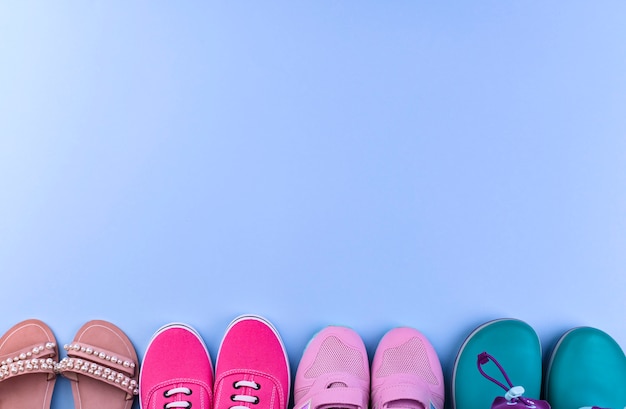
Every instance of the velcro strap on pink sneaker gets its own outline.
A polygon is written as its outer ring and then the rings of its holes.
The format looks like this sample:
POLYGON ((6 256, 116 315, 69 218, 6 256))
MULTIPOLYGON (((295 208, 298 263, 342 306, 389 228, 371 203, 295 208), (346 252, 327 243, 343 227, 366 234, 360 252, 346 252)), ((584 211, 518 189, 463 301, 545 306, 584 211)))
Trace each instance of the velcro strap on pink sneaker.
MULTIPOLYGON (((309 408, 314 409, 325 407, 337 407, 341 408, 350 407, 354 407, 362 409, 367 409, 369 400, 368 394, 363 390, 359 388, 343 387, 336 387, 322 390, 311 397, 309 408)), ((296 408, 301 409, 297 405, 296 408)))
POLYGON ((413 383, 409 384, 404 383, 400 384, 386 386, 378 391, 378 401, 384 404, 398 400, 411 400, 419 402, 423 404, 425 408, 428 408, 431 400, 430 396, 431 394, 428 388, 423 385, 413 383))

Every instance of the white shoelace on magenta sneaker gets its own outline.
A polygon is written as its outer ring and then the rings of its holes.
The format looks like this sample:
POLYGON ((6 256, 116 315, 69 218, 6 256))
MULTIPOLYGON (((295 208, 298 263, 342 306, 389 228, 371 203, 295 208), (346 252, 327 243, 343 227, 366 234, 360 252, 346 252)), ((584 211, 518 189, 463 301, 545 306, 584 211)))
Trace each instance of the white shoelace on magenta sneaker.
MULTIPOLYGON (((245 402, 255 404, 259 402, 258 396, 249 395, 243 394, 233 394, 230 399, 234 402, 245 402)), ((261 386, 257 382, 244 380, 243 380, 232 383, 235 390, 243 387, 247 387, 255 390, 259 390, 261 386)), ((250 409, 246 406, 240 405, 230 406, 230 409, 250 409)))
MULTIPOLYGON (((179 393, 182 393, 187 396, 192 394, 191 389, 184 387, 178 387, 165 391, 164 396, 167 398, 179 393)), ((175 401, 165 404, 164 407, 165 409, 178 408, 191 408, 191 402, 187 401, 177 400, 179 401, 175 401)))

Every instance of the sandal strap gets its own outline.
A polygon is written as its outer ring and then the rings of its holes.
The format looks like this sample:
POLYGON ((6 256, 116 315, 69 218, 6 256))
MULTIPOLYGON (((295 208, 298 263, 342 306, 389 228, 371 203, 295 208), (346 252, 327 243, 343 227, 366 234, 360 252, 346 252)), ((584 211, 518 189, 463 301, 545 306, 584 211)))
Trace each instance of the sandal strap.
POLYGON ((30 360, 34 358, 49 358, 54 357, 57 353, 56 348, 56 344, 52 342, 48 342, 44 343, 40 343, 27 346, 19 350, 0 356, 0 365, 10 364, 14 362, 30 360))
POLYGON ((30 359, 15 361, 11 363, 2 365, 0 368, 0 381, 4 381, 10 378, 26 374, 39 373, 44 373, 48 374, 48 379, 54 378, 56 374, 55 369, 57 363, 51 358, 43 359, 33 358, 30 359))
POLYGON ((126 399, 129 400, 138 394, 138 384, 134 377, 137 367, 137 365, 133 359, 97 347, 82 343, 75 343, 64 346, 69 355, 62 359, 57 366, 57 372, 71 380, 77 380, 76 374, 87 376, 97 380, 99 380, 126 392, 126 399))
POLYGON ((68 357, 92 361, 98 363, 103 366, 108 367, 117 372, 121 372, 130 377, 134 376, 137 368, 137 364, 133 359, 114 352, 109 351, 105 349, 88 344, 75 342, 64 346, 64 348, 67 352, 68 357))
POLYGON ((48 379, 55 378, 55 367, 57 363, 55 360, 57 354, 56 349, 56 344, 52 342, 46 342, 32 345, 11 353, 0 356, 0 382, 20 375, 36 373, 44 373, 48 374, 48 379))
POLYGON ((84 359, 66 357, 61 360, 57 366, 57 372, 71 380, 77 381, 76 374, 84 375, 103 382, 122 390, 127 393, 127 399, 132 399, 133 396, 138 394, 138 385, 136 380, 129 377, 108 367, 100 365, 96 362, 84 359))

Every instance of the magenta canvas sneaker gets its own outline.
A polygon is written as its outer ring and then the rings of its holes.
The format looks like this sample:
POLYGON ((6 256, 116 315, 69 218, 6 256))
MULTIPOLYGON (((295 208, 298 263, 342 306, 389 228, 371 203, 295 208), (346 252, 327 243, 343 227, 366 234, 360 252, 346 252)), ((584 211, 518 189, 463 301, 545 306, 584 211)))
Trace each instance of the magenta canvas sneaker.
POLYGON ((237 318, 229 325, 220 346, 216 362, 215 385, 214 391, 215 399, 214 409, 286 409, 289 398, 290 384, 290 373, 286 351, 279 335, 275 328, 264 318, 252 315, 246 315, 237 318))
POLYGON ((338 326, 328 326, 315 335, 306 348, 297 369, 294 388, 295 409, 326 409, 330 408, 353 409, 368 409, 369 395, 369 364, 365 346, 359 335, 350 328, 338 326))
POLYGON ((441 364, 433 347, 424 335, 412 328, 402 327, 390 330, 380 341, 375 353, 372 363, 371 377, 372 399, 372 409, 390 409, 394 408, 413 409, 443 409, 445 388, 441 364))
POLYGON ((213 385, 213 370, 209 353, 201 337, 194 329, 187 325, 178 323, 173 323, 163 327, 156 332, 150 342, 145 353, 140 373, 139 385, 140 405, 141 409, 162 409, 179 408, 212 409, 213 403, 212 391, 213 385))

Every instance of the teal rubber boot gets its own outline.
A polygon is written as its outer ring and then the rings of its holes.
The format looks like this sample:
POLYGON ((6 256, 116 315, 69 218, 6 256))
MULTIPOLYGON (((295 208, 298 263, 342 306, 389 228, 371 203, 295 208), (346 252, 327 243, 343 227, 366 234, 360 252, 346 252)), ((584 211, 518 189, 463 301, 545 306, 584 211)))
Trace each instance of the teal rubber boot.
POLYGON ((558 341, 551 355, 546 375, 545 390, 546 399, 554 409, 576 409, 595 406, 601 408, 622 409, 626 407, 626 357, 617 342, 606 333, 598 329, 587 327, 579 327, 566 332, 558 341))
MULTIPOLYGON (((541 390, 542 368, 542 357, 540 341, 534 329, 524 322, 516 319, 501 319, 485 323, 473 331, 467 338, 461 347, 455 361, 452 379, 452 409, 489 409, 495 398, 504 394, 502 388, 487 379, 479 372, 477 364, 478 355, 485 352, 493 356, 505 370, 513 384, 525 388, 524 397, 532 399, 539 399, 541 390)), ((493 378, 498 378, 499 370, 494 366, 493 378)), ((485 366, 484 371, 492 372, 485 366)))

